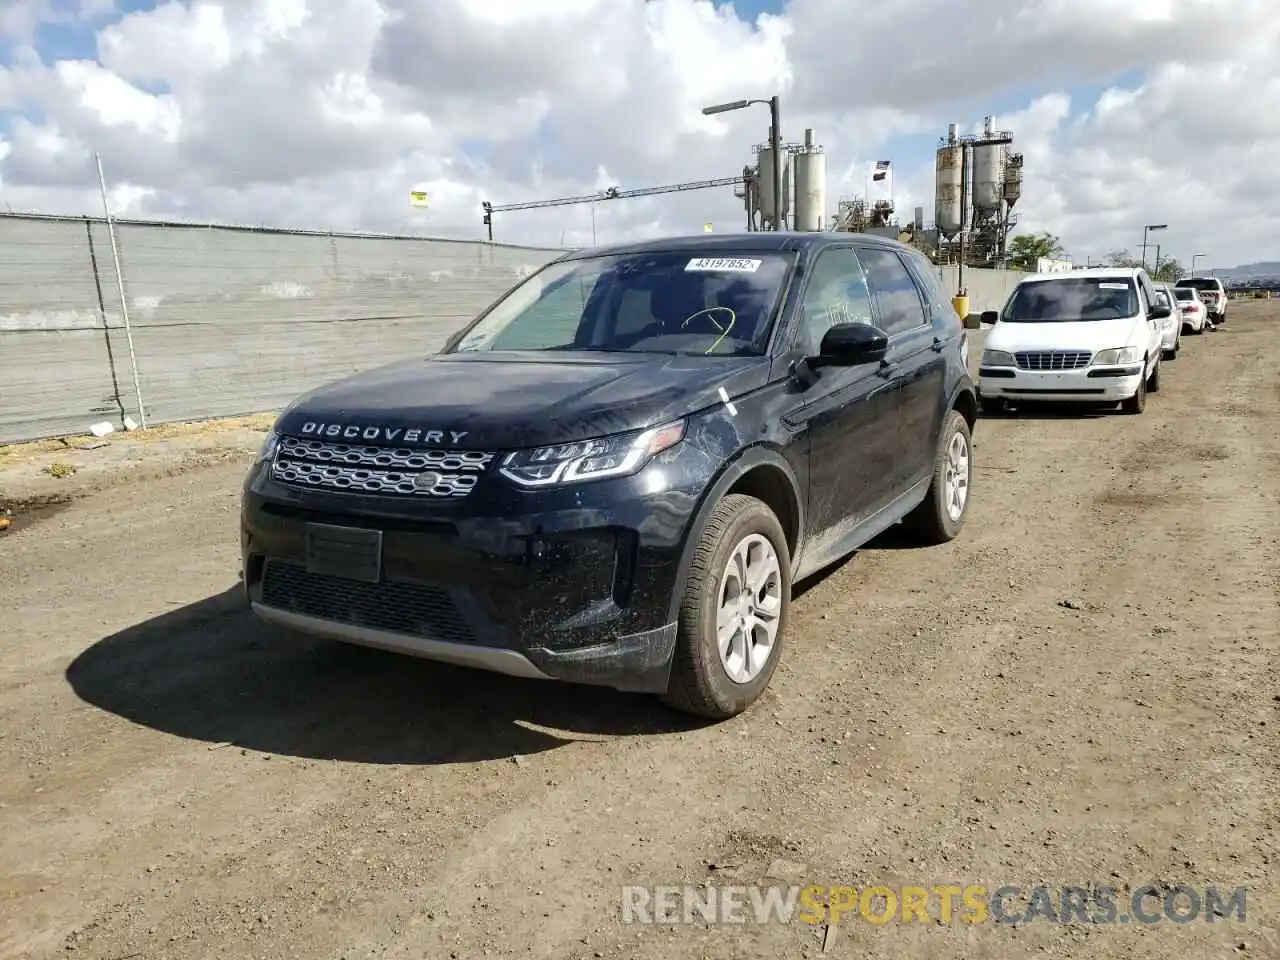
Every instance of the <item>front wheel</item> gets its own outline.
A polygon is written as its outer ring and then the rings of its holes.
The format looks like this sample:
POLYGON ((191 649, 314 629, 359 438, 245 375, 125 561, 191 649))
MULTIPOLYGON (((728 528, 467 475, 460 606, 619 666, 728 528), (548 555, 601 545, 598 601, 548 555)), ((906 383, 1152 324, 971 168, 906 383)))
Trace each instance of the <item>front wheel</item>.
POLYGON ((786 538, 777 517, 767 505, 754 497, 733 493, 715 505, 696 546, 679 614, 677 643, 668 687, 663 700, 680 711, 718 720, 735 716, 748 708, 766 690, 778 662, 789 619, 791 595, 790 557, 786 538))
POLYGON ((1124 413, 1131 415, 1138 415, 1143 413, 1145 409, 1147 390, 1147 378, 1140 378, 1140 380, 1137 390, 1133 396, 1125 399, 1121 403, 1121 408, 1124 413))
POLYGON ((954 539, 964 525, 970 498, 973 474, 972 435, 967 421, 959 411, 952 410, 945 422, 936 454, 932 480, 926 498, 905 519, 905 525, 921 540, 930 544, 941 544, 954 539))

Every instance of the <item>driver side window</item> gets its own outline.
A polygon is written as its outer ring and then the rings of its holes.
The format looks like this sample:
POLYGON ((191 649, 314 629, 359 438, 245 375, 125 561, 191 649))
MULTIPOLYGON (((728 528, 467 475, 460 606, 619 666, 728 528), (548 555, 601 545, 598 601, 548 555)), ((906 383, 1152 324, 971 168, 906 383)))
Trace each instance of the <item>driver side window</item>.
POLYGON ((803 326, 799 345, 809 357, 817 354, 823 337, 829 328, 840 323, 874 323, 870 296, 861 263, 852 248, 836 248, 823 251, 812 268, 802 303, 803 326))

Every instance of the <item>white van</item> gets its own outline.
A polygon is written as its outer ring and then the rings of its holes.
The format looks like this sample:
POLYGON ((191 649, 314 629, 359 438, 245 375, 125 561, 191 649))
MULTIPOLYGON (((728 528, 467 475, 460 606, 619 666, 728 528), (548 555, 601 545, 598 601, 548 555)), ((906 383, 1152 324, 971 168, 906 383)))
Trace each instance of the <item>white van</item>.
POLYGON ((982 322, 994 324, 987 335, 979 371, 978 390, 984 411, 999 412, 1020 401, 1120 403, 1126 413, 1141 414, 1145 408, 1147 393, 1159 390, 1162 333, 1161 321, 1171 313, 1171 305, 1156 297, 1155 288, 1144 269, 1114 267, 1029 276, 1019 282, 1002 310, 983 313, 982 322))

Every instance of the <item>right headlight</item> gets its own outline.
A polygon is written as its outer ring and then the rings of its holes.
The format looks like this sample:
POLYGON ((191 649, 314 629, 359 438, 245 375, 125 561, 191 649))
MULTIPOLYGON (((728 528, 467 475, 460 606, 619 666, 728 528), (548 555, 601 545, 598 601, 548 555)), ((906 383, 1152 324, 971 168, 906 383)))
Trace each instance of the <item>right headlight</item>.
POLYGON ((1092 362, 1094 366, 1115 365, 1126 365, 1141 362, 1141 353, 1138 347, 1123 347, 1103 350, 1095 354, 1092 362))
POLYGON ((995 367, 1012 367, 1016 366, 1016 361, 1012 353, 1004 351, 998 350, 985 349, 982 354, 981 364, 984 366, 995 367))
POLYGON ((533 488, 631 475, 639 471, 653 458, 681 441, 685 432, 685 421, 681 420, 660 427, 584 441, 513 452, 505 456, 499 471, 506 478, 522 487, 533 488))

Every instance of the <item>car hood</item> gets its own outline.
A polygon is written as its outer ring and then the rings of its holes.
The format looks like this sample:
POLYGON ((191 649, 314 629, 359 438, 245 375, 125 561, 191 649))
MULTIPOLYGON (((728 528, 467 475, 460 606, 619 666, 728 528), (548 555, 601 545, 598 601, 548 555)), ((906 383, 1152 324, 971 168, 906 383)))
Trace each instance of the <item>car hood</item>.
POLYGON ((1016 322, 1000 321, 990 331, 984 348, 1011 352, 1034 350, 1086 350, 1093 351, 1141 343, 1140 330, 1143 320, 1130 317, 1108 320, 1073 322, 1016 322))
POLYGON ((285 435, 322 437, 370 444, 444 447, 478 450, 518 449, 581 440, 662 424, 721 401, 720 389, 733 398, 767 383, 770 364, 766 357, 705 357, 614 353, 477 353, 447 354, 389 364, 323 386, 299 398, 281 416, 277 429, 285 435))

